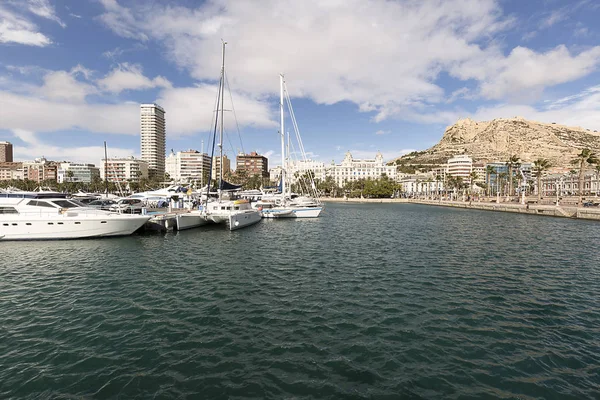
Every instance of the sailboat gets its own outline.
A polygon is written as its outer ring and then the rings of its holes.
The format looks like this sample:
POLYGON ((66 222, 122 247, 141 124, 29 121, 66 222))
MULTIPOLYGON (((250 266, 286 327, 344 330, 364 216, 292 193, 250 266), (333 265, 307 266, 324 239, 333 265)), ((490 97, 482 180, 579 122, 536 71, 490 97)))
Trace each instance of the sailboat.
MULTIPOLYGON (((285 83, 284 76, 280 73, 280 126, 281 148, 282 160, 281 179, 280 183, 281 187, 281 193, 276 195, 269 200, 265 198, 255 205, 261 210, 263 218, 317 218, 323 210, 323 206, 316 195, 316 190, 314 190, 315 198, 303 196, 295 197, 292 194, 287 181, 288 175, 286 159, 284 125, 284 93, 285 91, 288 106, 303 156, 304 152, 291 104, 290 98, 285 89, 285 83)), ((313 189, 315 188, 313 180, 311 182, 313 189)), ((288 143, 288 158, 290 153, 288 143)))
POLYGON ((225 70, 225 46, 228 42, 222 41, 222 60, 221 75, 219 87, 219 98, 217 102, 217 114, 215 120, 215 126, 213 138, 213 155, 216 141, 217 124, 219 127, 219 141, 218 145, 220 153, 219 183, 217 193, 218 197, 212 201, 209 200, 209 194, 212 178, 212 168, 209 177, 206 195, 206 200, 202 210, 205 219, 209 222, 226 224, 229 230, 235 230, 258 223, 261 219, 261 212, 252 208, 248 200, 236 198, 234 191, 242 188, 223 181, 223 150, 224 110, 225 70))

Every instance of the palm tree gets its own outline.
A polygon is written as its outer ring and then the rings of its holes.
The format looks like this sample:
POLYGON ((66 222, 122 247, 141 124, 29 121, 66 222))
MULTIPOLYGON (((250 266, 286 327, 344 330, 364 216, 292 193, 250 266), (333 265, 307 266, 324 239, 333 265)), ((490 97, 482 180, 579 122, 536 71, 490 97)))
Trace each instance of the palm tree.
POLYGON ((551 165, 548 159, 540 158, 535 161, 534 162, 533 171, 536 175, 537 180, 538 202, 539 204, 541 201, 541 178, 544 171, 548 170, 551 165))
POLYGON ((476 171, 471 171, 470 175, 469 173, 470 183, 470 193, 472 197, 473 192, 473 188, 475 180, 477 180, 479 176, 478 175, 476 171))
POLYGON ((596 176, 596 195, 597 197, 599 193, 600 195, 600 162, 598 163, 597 163, 595 168, 596 176))
POLYGON ((510 196, 512 195, 513 183, 513 168, 518 165, 519 165, 519 162, 520 158, 516 155, 511 155, 506 163, 508 167, 508 195, 506 196, 510 196))
POLYGON ((488 197, 491 196, 491 176, 492 174, 496 174, 496 169, 491 165, 487 165, 486 168, 486 180, 487 186, 488 184, 487 191, 488 197))
POLYGON ((504 193, 504 189, 506 185, 505 186, 505 181, 508 175, 506 172, 503 172, 497 175, 497 179, 499 183, 499 188, 498 192, 500 192, 504 193))
POLYGON ((584 176, 585 168, 587 164, 596 164, 600 162, 600 160, 596 154, 592 150, 585 148, 577 156, 572 162, 573 165, 577 165, 579 168, 579 185, 578 189, 579 195, 578 205, 582 207, 582 201, 584 180, 584 176))

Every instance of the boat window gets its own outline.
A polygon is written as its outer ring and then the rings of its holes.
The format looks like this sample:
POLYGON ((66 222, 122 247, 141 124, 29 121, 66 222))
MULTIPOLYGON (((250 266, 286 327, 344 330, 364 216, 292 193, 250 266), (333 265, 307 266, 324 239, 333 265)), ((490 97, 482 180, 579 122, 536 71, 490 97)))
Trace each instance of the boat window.
MULTIPOLYGON (((89 206, 85 204, 78 200, 74 199, 73 199, 68 200, 72 203, 73 203, 78 207, 86 207, 89 206)), ((73 206, 68 206, 71 207, 73 206)))
POLYGON ((235 206, 234 209, 235 210, 239 210, 240 209, 239 206, 235 206))
POLYGON ((73 208, 80 207, 79 205, 74 202, 76 201, 60 200, 56 200, 52 202, 60 208, 73 208))
POLYGON ((33 225, 30 223, 26 223, 27 226, 33 225))
POLYGON ((26 204, 29 205, 33 206, 46 207, 55 208, 55 206, 45 201, 31 200, 26 204))
POLYGON ((0 207, 0 214, 18 214, 18 211, 13 207, 0 207))

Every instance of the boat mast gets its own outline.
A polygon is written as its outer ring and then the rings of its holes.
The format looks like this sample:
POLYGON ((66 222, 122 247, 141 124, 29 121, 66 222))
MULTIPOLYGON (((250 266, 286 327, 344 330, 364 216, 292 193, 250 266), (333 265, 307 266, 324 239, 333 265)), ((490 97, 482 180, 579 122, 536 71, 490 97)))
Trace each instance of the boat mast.
POLYGON ((107 167, 107 148, 106 141, 104 141, 104 151, 105 155, 104 164, 105 185, 105 190, 107 198, 108 197, 109 189, 108 191, 108 186, 107 167))
POLYGON ((280 124, 281 146, 282 163, 281 168, 281 184, 282 200, 286 199, 285 198, 286 188, 286 181, 285 177, 286 173, 285 166, 285 148, 284 113, 284 95, 283 90, 284 82, 284 78, 283 74, 280 74, 280 124))
POLYGON ((219 196, 219 201, 223 200, 222 199, 222 191, 221 189, 223 185, 223 145, 222 147, 223 139, 224 107, 223 103, 224 99, 225 72, 225 48, 226 42, 222 40, 222 58, 221 81, 221 100, 220 98, 221 104, 220 127, 220 136, 218 145, 220 150, 220 173, 219 188, 218 192, 219 196))

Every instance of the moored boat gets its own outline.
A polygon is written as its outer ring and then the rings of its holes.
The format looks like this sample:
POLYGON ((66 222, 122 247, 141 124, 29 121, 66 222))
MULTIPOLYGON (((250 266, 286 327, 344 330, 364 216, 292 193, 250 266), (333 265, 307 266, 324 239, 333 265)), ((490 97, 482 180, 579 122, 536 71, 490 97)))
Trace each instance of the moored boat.
POLYGON ((65 194, 59 193, 37 192, 18 192, 16 193, 0 193, 0 232, 1 240, 27 240, 72 239, 130 235, 145 224, 151 216, 143 215, 118 214, 83 206, 77 202, 67 199, 65 194))

